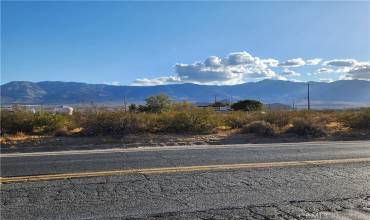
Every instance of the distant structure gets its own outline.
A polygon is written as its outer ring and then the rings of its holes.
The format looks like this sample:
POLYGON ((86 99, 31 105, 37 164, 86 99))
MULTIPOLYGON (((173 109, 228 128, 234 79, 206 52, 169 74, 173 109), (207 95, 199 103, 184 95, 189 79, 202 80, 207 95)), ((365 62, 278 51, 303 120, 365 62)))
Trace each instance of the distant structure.
POLYGON ((229 100, 225 100, 217 101, 216 97, 215 100, 217 102, 211 103, 205 102, 201 102, 195 103, 196 106, 200 108, 211 108, 216 111, 219 112, 227 112, 231 110, 231 106, 230 105, 229 100))
POLYGON ((73 114, 73 110, 74 110, 72 107, 63 105, 63 106, 56 107, 54 110, 54 113, 57 114, 64 114, 71 115, 73 114))
POLYGON ((1 110, 10 112, 19 111, 23 111, 30 112, 34 114, 42 109, 40 105, 27 105, 19 104, 15 104, 13 105, 9 105, 1 106, 1 110))

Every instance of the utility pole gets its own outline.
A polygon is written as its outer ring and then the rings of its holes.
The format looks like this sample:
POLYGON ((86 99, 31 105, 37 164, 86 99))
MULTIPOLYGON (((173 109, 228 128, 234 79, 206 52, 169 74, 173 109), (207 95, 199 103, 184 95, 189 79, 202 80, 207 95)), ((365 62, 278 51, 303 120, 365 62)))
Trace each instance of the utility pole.
POLYGON ((218 102, 217 101, 217 96, 215 94, 214 99, 214 103, 218 102))
POLYGON ((311 106, 310 105, 310 84, 308 81, 307 86, 307 108, 309 111, 311 106))
POLYGON ((123 102, 124 100, 124 111, 128 111, 127 110, 126 106, 127 108, 126 104, 126 97, 125 94, 123 98, 124 98, 123 102))

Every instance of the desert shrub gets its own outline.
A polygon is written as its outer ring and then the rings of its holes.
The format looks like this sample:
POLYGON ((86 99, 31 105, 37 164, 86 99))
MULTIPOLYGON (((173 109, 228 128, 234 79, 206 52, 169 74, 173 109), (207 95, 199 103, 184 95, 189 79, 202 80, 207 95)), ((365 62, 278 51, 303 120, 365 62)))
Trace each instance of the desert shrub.
POLYGON ((254 121, 245 126, 242 131, 244 132, 242 133, 253 133, 259 136, 271 136, 275 135, 275 131, 274 127, 270 123, 263 121, 254 121))
POLYGON ((321 115, 319 111, 315 111, 311 110, 310 111, 306 110, 296 110, 298 111, 293 111, 292 113, 291 122, 295 119, 300 118, 305 120, 310 121, 312 122, 314 117, 315 117, 315 115, 319 116, 321 115))
POLYGON ((239 111, 235 111, 237 112, 230 112, 230 113, 225 115, 224 118, 225 116, 224 122, 225 120, 225 125, 233 129, 237 128, 241 128, 251 122, 252 120, 248 113, 239 111))
POLYGON ((164 132, 169 132, 210 133, 216 131, 219 126, 230 128, 243 128, 242 132, 254 133, 262 135, 269 135, 283 131, 300 135, 320 136, 325 134, 323 128, 332 129, 326 125, 332 122, 352 128, 357 129, 370 129, 370 109, 339 111, 267 111, 266 113, 257 111, 248 112, 242 111, 234 111, 226 113, 215 112, 211 108, 207 109, 198 108, 189 103, 172 103, 166 111, 157 112, 153 112, 146 110, 142 113, 139 106, 137 110, 127 112, 122 110, 108 111, 107 109, 95 108, 85 111, 74 111, 74 115, 57 115, 45 112, 34 113, 23 110, 18 110, 13 112, 1 111, 1 134, 15 134, 20 131, 26 134, 53 134, 59 136, 69 135, 69 132, 77 128, 81 135, 122 135, 147 132, 153 133, 164 132))
POLYGON ((66 117, 63 115, 58 115, 50 113, 43 112, 34 114, 33 121, 33 132, 41 134, 48 133, 52 133, 57 130, 63 128, 66 121, 66 117))
POLYGON ((262 115, 262 119, 265 121, 275 125, 279 127, 283 127, 289 124, 291 119, 293 115, 292 112, 288 111, 269 111, 265 113, 267 114, 262 115))
POLYGON ((117 111, 97 110, 99 111, 84 112, 84 116, 81 122, 81 126, 83 129, 81 134, 91 136, 102 135, 123 135, 131 133, 137 133, 141 132, 145 130, 145 128, 140 118, 140 114, 122 111, 117 111))
POLYGON ((222 120, 221 115, 216 113, 212 110, 208 109, 200 109, 195 108, 184 111, 172 111, 163 113, 158 116, 157 122, 160 127, 158 130, 160 132, 183 132, 204 133, 210 133, 214 131, 220 124, 221 126, 222 120))
POLYGON ((195 104, 190 103, 185 101, 186 102, 171 103, 170 110, 173 111, 181 111, 188 110, 196 108, 194 105, 195 104))
POLYGON ((291 120, 294 116, 294 112, 286 111, 269 111, 265 113, 257 112, 247 112, 235 111, 237 112, 232 112, 225 117, 225 121, 226 125, 232 128, 241 128, 250 123, 254 121, 264 121, 278 127, 283 127, 289 124, 291 120))
POLYGON ((356 129, 370 129, 370 108, 366 108, 368 109, 363 109, 359 111, 348 111, 344 112, 340 115, 338 120, 348 127, 356 129))
POLYGON ((286 131, 286 133, 290 133, 302 136, 312 136, 317 137, 324 136, 325 134, 324 130, 320 126, 316 125, 310 121, 302 118, 295 118, 292 123, 292 127, 289 127, 286 131))
POLYGON ((18 133, 16 132, 31 133, 33 130, 33 113, 24 111, 18 111, 12 112, 6 111, 2 111, 1 114, 1 133, 14 134, 18 133))
POLYGON ((107 111, 88 112, 82 121, 81 126, 83 128, 82 133, 84 135, 96 136, 97 135, 123 135, 135 133, 150 132, 154 133, 161 132, 183 132, 206 133, 212 132, 221 124, 222 120, 220 115, 209 109, 203 109, 191 108, 191 109, 180 111, 168 111, 160 113, 135 113, 120 111, 111 112, 107 111))
POLYGON ((59 128, 54 131, 54 136, 59 137, 67 136, 71 135, 71 134, 68 128, 64 127, 60 128, 59 128))
POLYGON ((74 110, 73 115, 64 115, 65 119, 64 126, 66 128, 69 130, 74 130, 72 129, 80 128, 83 119, 84 113, 80 111, 76 110, 74 110))
POLYGON ((165 94, 158 94, 160 95, 151 96, 146 99, 146 105, 147 111, 152 112, 158 113, 166 111, 170 108, 171 104, 171 101, 169 97, 165 94))
POLYGON ((2 133, 14 134, 18 132, 22 132, 28 134, 34 133, 41 134, 51 133, 60 128, 64 126, 65 121, 65 116, 61 115, 55 115, 51 113, 42 112, 34 114, 33 112, 23 111, 19 111, 9 112, 1 112, 1 127, 2 133))

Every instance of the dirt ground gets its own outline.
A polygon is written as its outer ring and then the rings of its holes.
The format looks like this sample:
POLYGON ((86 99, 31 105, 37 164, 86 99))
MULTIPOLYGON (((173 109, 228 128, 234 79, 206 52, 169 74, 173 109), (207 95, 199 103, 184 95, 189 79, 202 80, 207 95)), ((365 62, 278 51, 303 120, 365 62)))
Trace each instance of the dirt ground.
POLYGON ((98 149, 139 147, 150 146, 172 146, 195 145, 214 144, 212 145, 227 144, 262 143, 280 143, 295 142, 314 141, 337 140, 370 140, 370 132, 333 133, 327 136, 318 138, 306 136, 307 137, 300 137, 295 135, 285 134, 281 134, 271 137, 263 137, 252 134, 241 134, 239 130, 230 130, 228 131, 223 131, 213 134, 200 135, 190 134, 149 134, 129 135, 121 137, 100 136, 96 137, 88 137, 74 136, 64 137, 42 136, 17 135, 15 136, 4 136, 0 138, 1 148, 1 153, 20 152, 57 151, 64 150, 98 149))

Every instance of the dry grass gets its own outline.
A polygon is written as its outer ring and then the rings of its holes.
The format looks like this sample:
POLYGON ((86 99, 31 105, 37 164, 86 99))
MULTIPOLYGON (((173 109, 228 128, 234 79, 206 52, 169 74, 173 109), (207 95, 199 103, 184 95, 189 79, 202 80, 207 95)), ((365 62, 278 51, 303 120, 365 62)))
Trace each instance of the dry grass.
POLYGON ((262 121, 254 121, 245 126, 242 130, 243 133, 251 133, 255 134, 259 136, 274 136, 275 134, 275 127, 268 122, 262 121))
POLYGON ((168 111, 160 113, 127 112, 123 111, 108 111, 104 109, 97 109, 85 112, 76 112, 73 116, 61 115, 54 115, 50 113, 41 113, 35 114, 20 111, 16 112, 1 112, 1 130, 2 136, 13 135, 14 137, 27 135, 84 136, 126 136, 130 134, 180 133, 207 134, 218 132, 243 128, 242 130, 258 134, 265 132, 253 131, 252 124, 257 130, 257 126, 271 128, 267 133, 275 133, 279 135, 287 132, 299 135, 306 135, 317 136, 339 132, 349 132, 359 130, 370 130, 370 109, 338 111, 279 111, 257 112, 239 112, 219 113, 209 109, 202 109, 187 105, 186 106, 178 105, 173 107, 168 111))
POLYGON ((338 121, 342 122, 344 125, 354 129, 370 129, 370 108, 366 109, 361 110, 363 111, 346 111, 341 113, 338 118, 338 121))
POLYGON ((301 118, 297 118, 293 120, 292 125, 292 126, 288 128, 285 132, 288 133, 290 133, 302 136, 307 136, 320 137, 325 135, 325 133, 324 129, 320 126, 308 120, 301 118))

